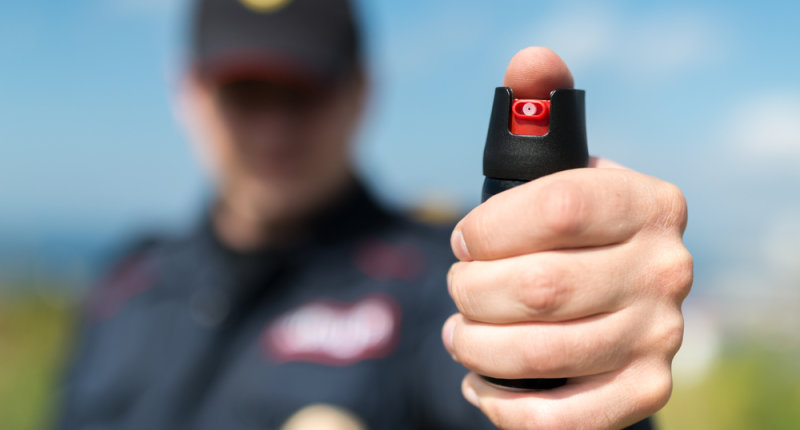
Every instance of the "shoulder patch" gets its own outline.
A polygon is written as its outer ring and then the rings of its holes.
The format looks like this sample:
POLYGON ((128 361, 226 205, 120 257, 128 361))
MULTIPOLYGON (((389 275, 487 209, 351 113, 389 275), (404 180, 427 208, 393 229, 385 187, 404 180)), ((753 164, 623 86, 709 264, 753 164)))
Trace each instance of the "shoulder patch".
POLYGON ((95 320, 105 320, 116 315, 127 300, 152 288, 155 280, 152 268, 152 263, 148 261, 148 252, 157 242, 153 240, 143 240, 128 248, 130 250, 128 254, 113 266, 112 270, 91 288, 86 305, 86 310, 89 317, 95 320))

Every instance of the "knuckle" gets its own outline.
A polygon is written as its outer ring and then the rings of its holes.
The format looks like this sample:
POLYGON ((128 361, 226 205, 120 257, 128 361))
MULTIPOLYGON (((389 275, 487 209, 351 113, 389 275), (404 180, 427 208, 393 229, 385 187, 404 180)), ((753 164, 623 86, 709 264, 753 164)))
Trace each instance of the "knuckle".
POLYGON ((561 180, 546 185, 542 192, 540 211, 541 220, 546 228, 555 233, 569 235, 578 234, 583 230, 585 223, 584 216, 585 212, 584 195, 582 188, 577 184, 561 180))
POLYGON ((653 344, 656 348, 651 351, 660 350, 670 359, 677 353, 682 343, 684 332, 684 321, 680 311, 674 310, 670 316, 662 318, 653 340, 653 344))
POLYGON ((679 298, 682 300, 689 294, 694 278, 694 262, 692 254, 684 247, 682 247, 681 255, 676 264, 676 292, 679 298))
POLYGON ((680 243, 673 252, 667 252, 663 253, 658 264, 659 268, 656 272, 658 283, 662 293, 675 298, 681 301, 688 295, 693 282, 694 272, 693 268, 694 264, 692 254, 680 243))
POLYGON ((673 386, 671 372, 668 366, 661 366, 647 378, 648 382, 644 384, 640 384, 640 389, 637 404, 641 410, 649 415, 653 414, 662 408, 668 401, 671 395, 673 386))
POLYGON ((538 264, 530 267, 526 270, 520 272, 517 284, 519 289, 518 293, 521 302, 532 316, 538 316, 551 314, 561 306, 565 292, 562 288, 561 275, 555 265, 547 265, 547 267, 538 264))
POLYGON ((662 181, 659 188, 660 204, 658 206, 657 224, 664 228, 679 227, 682 232, 686 225, 688 217, 688 205, 684 194, 679 187, 671 183, 662 181))

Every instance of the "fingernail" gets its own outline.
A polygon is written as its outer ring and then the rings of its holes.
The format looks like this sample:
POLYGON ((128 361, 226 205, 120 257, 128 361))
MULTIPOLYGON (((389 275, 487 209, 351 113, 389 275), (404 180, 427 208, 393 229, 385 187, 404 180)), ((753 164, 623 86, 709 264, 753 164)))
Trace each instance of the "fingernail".
POLYGON ((455 320, 451 318, 452 319, 448 319, 443 328, 442 335, 442 339, 445 347, 455 362, 456 358, 454 352, 453 342, 453 338, 455 326, 455 320))
POLYGON ((477 394, 474 390, 473 388, 468 386, 464 389, 464 393, 463 393, 466 400, 474 406, 476 407, 480 407, 479 402, 479 400, 477 394))
POLYGON ((447 274, 447 280, 446 278, 448 292, 451 298, 453 297, 452 289, 452 285, 453 271, 454 266, 451 266, 447 274))
POLYGON ((468 250, 461 230, 457 228, 453 233, 451 240, 451 246, 456 257, 460 260, 471 260, 471 258, 468 250))

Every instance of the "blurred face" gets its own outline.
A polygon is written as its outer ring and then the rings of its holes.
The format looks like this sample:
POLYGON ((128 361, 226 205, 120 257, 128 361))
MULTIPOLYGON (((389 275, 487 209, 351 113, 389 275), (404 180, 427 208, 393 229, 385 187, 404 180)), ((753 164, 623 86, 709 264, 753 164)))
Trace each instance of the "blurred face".
POLYGON ((203 156, 218 181, 220 203, 225 209, 249 220, 278 223, 305 216, 332 200, 350 181, 352 172, 350 143, 358 124, 365 92, 363 78, 358 75, 333 87, 322 89, 315 89, 272 82, 265 79, 243 79, 222 83, 213 83, 195 79, 189 86, 188 103, 190 126, 203 156))

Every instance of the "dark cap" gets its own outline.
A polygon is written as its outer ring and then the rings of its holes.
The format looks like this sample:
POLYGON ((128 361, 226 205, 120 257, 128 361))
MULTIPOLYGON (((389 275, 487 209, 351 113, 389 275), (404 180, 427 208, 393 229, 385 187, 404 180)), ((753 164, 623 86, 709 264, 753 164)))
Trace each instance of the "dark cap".
POLYGON ((191 26, 191 63, 203 76, 216 80, 230 80, 239 78, 266 77, 296 83, 326 84, 337 81, 352 72, 361 59, 361 51, 359 31, 350 1, 346 0, 196 0, 191 26))

